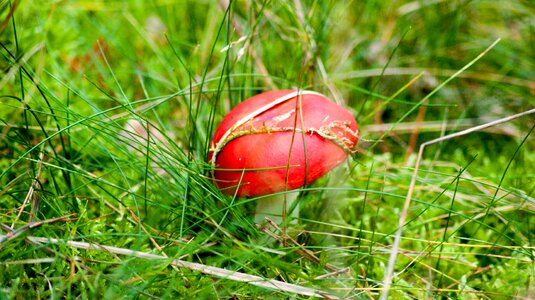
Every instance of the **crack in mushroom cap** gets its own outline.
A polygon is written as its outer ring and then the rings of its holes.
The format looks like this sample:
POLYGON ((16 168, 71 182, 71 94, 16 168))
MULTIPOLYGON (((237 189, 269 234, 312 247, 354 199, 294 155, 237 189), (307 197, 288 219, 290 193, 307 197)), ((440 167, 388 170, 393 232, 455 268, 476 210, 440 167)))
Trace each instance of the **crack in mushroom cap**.
MULTIPOLYGON (((257 95, 243 102, 235 108, 227 115, 214 135, 209 154, 209 160, 212 165, 212 176, 215 181, 219 180, 216 175, 216 171, 226 171, 217 168, 219 155, 230 143, 244 136, 259 135, 266 135, 264 139, 269 140, 269 136, 284 132, 294 134, 301 133, 304 139, 305 135, 318 136, 323 140, 331 142, 341 149, 346 156, 357 151, 358 129, 356 122, 353 117, 348 111, 331 101, 321 94, 310 91, 290 91, 273 91, 257 95)), ((288 154, 285 163, 281 166, 272 167, 289 167, 288 154)), ((336 166, 342 160, 329 163, 336 166)), ((305 147, 304 153, 310 151, 305 147)), ((316 150, 312 155, 318 155, 316 150)), ((296 141, 292 136, 292 142, 296 141)))

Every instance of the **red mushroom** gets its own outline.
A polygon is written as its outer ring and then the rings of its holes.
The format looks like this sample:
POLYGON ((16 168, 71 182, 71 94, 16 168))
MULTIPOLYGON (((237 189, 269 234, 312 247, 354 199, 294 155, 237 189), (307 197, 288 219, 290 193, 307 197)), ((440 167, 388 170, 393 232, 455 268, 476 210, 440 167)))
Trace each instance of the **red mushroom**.
MULTIPOLYGON (((355 153, 358 139, 358 129, 356 121, 350 112, 318 93, 310 91, 278 90, 259 94, 239 104, 225 117, 215 133, 211 143, 208 159, 212 166, 212 179, 224 193, 245 197, 256 197, 296 189, 321 177, 346 159, 349 153, 355 153)), ((280 202, 285 203, 285 198, 280 194, 269 199, 260 199, 257 208, 257 221, 263 220, 264 214, 272 212, 279 215, 285 215, 285 209, 280 202)))

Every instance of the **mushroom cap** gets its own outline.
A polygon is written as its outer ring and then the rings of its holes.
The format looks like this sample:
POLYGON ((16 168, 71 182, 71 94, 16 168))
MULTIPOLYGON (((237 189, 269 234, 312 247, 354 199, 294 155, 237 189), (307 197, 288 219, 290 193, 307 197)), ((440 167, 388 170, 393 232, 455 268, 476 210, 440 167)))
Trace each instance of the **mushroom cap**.
POLYGON ((255 197, 299 188, 321 177, 346 159, 349 153, 355 153, 358 140, 358 126, 351 113, 319 93, 310 91, 276 90, 254 96, 241 103, 228 113, 216 131, 211 143, 208 159, 212 166, 212 178, 219 188, 227 194, 235 194, 239 197, 255 197))

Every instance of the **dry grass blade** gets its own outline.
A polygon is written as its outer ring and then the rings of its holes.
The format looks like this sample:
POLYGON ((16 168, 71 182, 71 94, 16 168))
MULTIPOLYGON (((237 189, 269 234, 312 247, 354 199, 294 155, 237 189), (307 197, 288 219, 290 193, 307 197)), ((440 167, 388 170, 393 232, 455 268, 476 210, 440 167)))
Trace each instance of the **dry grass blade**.
MULTIPOLYGON (((298 243, 295 239, 290 236, 272 220, 266 217, 268 224, 277 231, 278 231, 282 234, 280 236, 276 234, 263 225, 256 224, 257 227, 270 236, 283 244, 289 241, 294 245, 298 248, 294 251, 306 259, 314 263, 320 264, 321 262, 319 258, 311 251, 307 249, 302 245, 298 243)), ((323 278, 342 273, 350 271, 348 268, 344 268, 340 269, 328 263, 323 267, 331 273, 322 275, 318 278, 323 278)))
POLYGON ((33 203, 32 207, 35 208, 30 211, 30 223, 32 223, 34 218, 37 213, 39 198, 39 196, 34 194, 35 190, 40 187, 40 179, 42 171, 42 166, 44 158, 44 152, 40 152, 39 157, 38 170, 36 176, 19 211, 16 217, 11 226, 12 230, 14 228, 16 223, 21 216, 26 206, 33 197, 33 203))
MULTIPOLYGON (((391 76, 414 75, 422 72, 428 75, 446 77, 452 76, 458 71, 454 70, 431 68, 404 68, 400 67, 398 68, 395 67, 384 70, 381 68, 360 70, 358 71, 354 71, 338 75, 336 79, 346 79, 363 78, 381 76, 391 76)), ((473 79, 473 80, 497 82, 505 83, 531 89, 535 88, 535 82, 531 80, 507 76, 500 74, 476 72, 463 72, 463 74, 456 75, 460 78, 473 79)))
POLYGON ((4 30, 7 26, 8 25, 11 18, 16 10, 17 7, 20 1, 21 0, 15 0, 11 5, 10 9, 8 13, 0 25, 0 32, 4 31, 4 30))
MULTIPOLYGON (((394 124, 390 123, 375 124, 364 126, 362 127, 361 131, 371 135, 375 133, 380 134, 389 131, 396 134, 409 134, 419 128, 419 132, 439 132, 443 130, 456 130, 472 128, 475 125, 490 122, 489 118, 479 118, 475 119, 467 119, 443 122, 444 121, 425 121, 421 123, 413 122, 400 123, 390 130, 394 124)), ((507 124, 501 124, 503 125, 490 128, 485 128, 480 131, 509 136, 516 138, 521 137, 516 127, 505 125, 507 124)))
POLYGON ((515 119, 535 113, 535 108, 527 111, 490 122, 448 135, 423 143, 419 149, 418 155, 404 205, 402 212, 400 216, 398 230, 397 230, 388 263, 384 281, 384 287, 381 294, 381 299, 387 300, 389 290, 394 274, 393 275, 395 262, 399 251, 399 246, 404 224, 407 216, 419 169, 425 147, 434 144, 478 131, 490 127, 514 120, 515 119))
MULTIPOLYGON (((319 290, 288 283, 276 280, 262 278, 262 277, 215 267, 205 265, 198 263, 188 262, 178 259, 174 259, 169 263, 174 266, 185 268, 221 278, 247 283, 256 286, 279 291, 291 293, 303 296, 309 296, 327 299, 338 299, 338 297, 329 293, 319 290)), ((69 240, 63 240, 51 238, 29 236, 25 238, 32 243, 51 244, 63 244, 78 249, 103 251, 118 255, 131 256, 138 258, 153 260, 170 260, 167 257, 160 255, 122 248, 93 243, 81 242, 69 240)), ((0 241, 9 238, 5 235, 0 235, 0 241)))
MULTIPOLYGON (((265 65, 259 56, 250 44, 249 38, 247 39, 243 48, 244 50, 249 52, 251 56, 255 63, 255 65, 259 74, 262 75, 262 78, 266 86, 272 89, 276 87, 276 86, 272 79, 269 75, 269 73, 265 65)), ((244 38, 244 26, 238 22, 237 18, 233 17, 231 20, 233 27, 237 34, 244 38)), ((224 11, 232 4, 229 0, 220 0, 219 3, 220 8, 224 11)), ((253 31, 249 36, 254 36, 255 32, 253 31)), ((251 5, 248 2, 247 5, 251 5)))

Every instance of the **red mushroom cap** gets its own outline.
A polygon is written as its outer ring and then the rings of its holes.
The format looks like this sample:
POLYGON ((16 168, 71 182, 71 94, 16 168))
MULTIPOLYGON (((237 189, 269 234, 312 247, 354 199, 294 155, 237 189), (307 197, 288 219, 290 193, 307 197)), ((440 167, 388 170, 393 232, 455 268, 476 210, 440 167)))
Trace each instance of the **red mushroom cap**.
POLYGON ((213 137, 208 158, 213 167, 212 176, 215 182, 225 193, 235 194, 240 197, 254 197, 299 188, 321 177, 346 159, 348 154, 356 152, 358 137, 358 126, 351 113, 319 93, 308 91, 278 90, 260 94, 250 98, 236 106, 223 120, 213 137))

